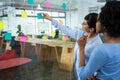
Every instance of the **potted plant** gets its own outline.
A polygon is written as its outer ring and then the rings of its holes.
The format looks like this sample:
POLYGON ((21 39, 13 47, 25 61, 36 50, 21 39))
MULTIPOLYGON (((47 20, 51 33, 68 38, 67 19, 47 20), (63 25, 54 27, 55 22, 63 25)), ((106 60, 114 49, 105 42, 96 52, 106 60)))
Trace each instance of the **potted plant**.
POLYGON ((22 31, 21 32, 21 27, 20 23, 17 27, 18 31, 16 32, 18 35, 19 36, 24 35, 22 31))
POLYGON ((27 36, 25 36, 23 32, 21 30, 21 25, 19 25, 17 26, 18 30, 16 33, 18 34, 18 40, 23 41, 21 42, 25 42, 27 40, 27 36))

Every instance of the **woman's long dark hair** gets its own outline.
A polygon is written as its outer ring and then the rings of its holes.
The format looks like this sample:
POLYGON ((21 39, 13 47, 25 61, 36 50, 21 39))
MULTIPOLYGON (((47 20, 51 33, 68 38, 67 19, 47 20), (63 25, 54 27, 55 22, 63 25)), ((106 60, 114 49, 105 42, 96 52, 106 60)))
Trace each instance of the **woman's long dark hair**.
POLYGON ((102 26, 103 28, 104 26, 105 30, 109 36, 114 37, 120 37, 120 1, 110 1, 106 3, 104 7, 101 8, 101 12, 98 20, 99 20, 102 26))
POLYGON ((87 21, 89 28, 94 28, 94 32, 96 32, 96 26, 97 18, 98 14, 96 13, 88 13, 90 14, 86 15, 84 19, 87 20, 87 21))

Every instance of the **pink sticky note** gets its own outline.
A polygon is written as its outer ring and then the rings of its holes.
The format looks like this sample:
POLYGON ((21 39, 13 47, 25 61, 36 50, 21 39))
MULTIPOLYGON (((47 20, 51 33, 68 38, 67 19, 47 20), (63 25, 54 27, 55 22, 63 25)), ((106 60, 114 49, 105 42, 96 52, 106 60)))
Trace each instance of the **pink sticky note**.
POLYGON ((68 36, 66 35, 65 34, 65 39, 68 40, 68 36))
POLYGON ((46 2, 45 5, 48 9, 49 8, 51 7, 51 3, 50 2, 46 2))
POLYGON ((22 42, 26 42, 27 38, 27 36, 20 36, 20 41, 22 42))

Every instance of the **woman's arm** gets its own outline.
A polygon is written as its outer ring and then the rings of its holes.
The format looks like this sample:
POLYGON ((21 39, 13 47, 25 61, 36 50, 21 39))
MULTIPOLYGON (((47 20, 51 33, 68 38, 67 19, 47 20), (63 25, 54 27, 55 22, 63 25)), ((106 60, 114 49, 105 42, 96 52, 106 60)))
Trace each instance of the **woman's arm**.
POLYGON ((101 46, 100 48, 99 46, 95 48, 91 54, 91 55, 88 62, 85 66, 80 66, 79 72, 80 78, 81 80, 85 80, 89 77, 93 75, 94 73, 95 72, 100 69, 103 65, 107 63, 108 58, 106 54, 105 55, 104 50, 101 50, 101 46))
POLYGON ((80 61, 79 66, 85 66, 85 58, 84 53, 84 49, 81 49, 80 47, 80 61))
POLYGON ((80 61, 79 66, 85 66, 85 62, 84 49, 86 44, 87 38, 87 36, 83 36, 76 42, 78 42, 80 54, 80 61))
POLYGON ((47 13, 42 13, 44 18, 50 20, 51 21, 53 26, 59 29, 60 31, 69 36, 72 38, 76 39, 77 40, 79 34, 79 36, 80 38, 83 34, 84 35, 85 32, 81 30, 79 30, 79 31, 68 28, 65 26, 61 24, 57 21, 52 19, 47 13))
MULTIPOLYGON (((87 39, 87 36, 85 36, 81 37, 78 41, 78 43, 80 47, 79 49, 80 53, 80 61, 79 66, 82 67, 80 66, 85 66, 85 57, 84 52, 87 39)), ((89 77, 88 76, 87 80, 95 80, 95 76, 93 75, 89 77)))

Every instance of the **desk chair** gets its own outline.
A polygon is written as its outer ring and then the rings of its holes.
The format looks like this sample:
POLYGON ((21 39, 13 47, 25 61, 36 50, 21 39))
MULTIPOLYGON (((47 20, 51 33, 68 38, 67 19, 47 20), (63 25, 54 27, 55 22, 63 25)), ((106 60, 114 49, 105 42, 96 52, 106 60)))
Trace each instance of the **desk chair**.
POLYGON ((1 64, 0 69, 1 70, 6 69, 18 66, 31 62, 32 60, 28 58, 11 58, 13 59, 4 60, 0 61, 0 66, 1 64))
POLYGON ((4 60, 0 61, 0 73, 1 71, 0 76, 0 80, 2 79, 3 80, 13 80, 14 78, 15 72, 17 67, 21 65, 26 64, 32 61, 31 59, 27 58, 11 58, 13 59, 4 60))

